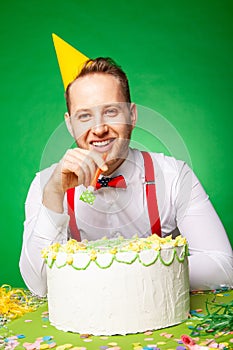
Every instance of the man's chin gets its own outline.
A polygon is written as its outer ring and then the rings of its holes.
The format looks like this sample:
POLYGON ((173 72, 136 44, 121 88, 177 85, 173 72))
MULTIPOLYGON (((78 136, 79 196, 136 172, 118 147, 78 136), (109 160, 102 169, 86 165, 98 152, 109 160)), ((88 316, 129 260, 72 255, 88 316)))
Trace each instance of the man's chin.
POLYGON ((121 152, 123 153, 119 154, 114 154, 116 155, 111 154, 111 153, 107 155, 106 162, 107 165, 109 170, 104 174, 107 175, 108 175, 114 172, 125 160, 127 158, 128 152, 126 153, 121 152))

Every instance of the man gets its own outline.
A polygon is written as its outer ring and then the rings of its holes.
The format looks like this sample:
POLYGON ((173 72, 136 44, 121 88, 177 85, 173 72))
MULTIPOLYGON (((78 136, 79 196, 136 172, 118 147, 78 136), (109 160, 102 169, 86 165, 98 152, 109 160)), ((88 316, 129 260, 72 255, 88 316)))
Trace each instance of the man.
MULTIPOLYGON (((152 153, 146 161, 145 155, 139 151, 129 148, 131 133, 136 123, 137 111, 135 104, 131 103, 127 77, 123 71, 111 59, 97 58, 86 63, 78 76, 66 89, 67 112, 65 118, 68 129, 76 141, 78 147, 68 150, 60 162, 38 174, 31 185, 26 202, 26 215, 24 237, 20 263, 21 272, 26 284, 35 293, 42 296, 46 294, 46 273, 44 263, 40 255, 41 250, 54 242, 64 243, 70 235, 76 238, 94 240, 106 236, 112 238, 121 235, 129 238, 135 234, 144 237, 156 232, 162 236, 180 233, 187 238, 191 255, 189 259, 191 289, 212 289, 224 285, 233 286, 232 250, 224 229, 206 194, 195 175, 184 162, 160 154, 152 153), (101 176, 124 176, 123 188, 103 187, 93 192, 96 198, 92 206, 79 199, 83 192, 92 182, 98 169, 102 172, 101 176), (73 203, 66 203, 72 188, 76 188, 74 194, 73 203), (153 173, 154 179, 148 182, 148 172, 153 173), (151 193, 154 188, 154 197, 148 198, 147 193, 151 193), (68 209, 74 206, 74 214, 68 209), (67 228, 70 220, 72 227, 67 228)), ((105 186, 109 179, 101 179, 105 186)))

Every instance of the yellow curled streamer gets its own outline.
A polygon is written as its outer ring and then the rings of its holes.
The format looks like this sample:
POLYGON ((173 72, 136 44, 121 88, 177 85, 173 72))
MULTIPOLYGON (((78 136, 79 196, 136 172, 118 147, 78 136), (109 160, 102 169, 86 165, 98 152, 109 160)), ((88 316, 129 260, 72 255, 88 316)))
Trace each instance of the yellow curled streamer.
POLYGON ((24 290, 12 288, 10 285, 5 284, 0 287, 0 317, 3 317, 7 319, 7 320, 11 320, 22 316, 26 313, 34 311, 37 307, 36 303, 34 303, 33 298, 34 297, 28 297, 24 290))

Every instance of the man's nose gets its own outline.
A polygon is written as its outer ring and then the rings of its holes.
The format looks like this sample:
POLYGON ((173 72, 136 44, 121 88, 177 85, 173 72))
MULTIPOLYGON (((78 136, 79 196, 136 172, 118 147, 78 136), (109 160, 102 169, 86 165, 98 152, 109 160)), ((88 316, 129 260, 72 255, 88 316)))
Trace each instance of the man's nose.
POLYGON ((108 125, 106 124, 105 123, 104 117, 101 115, 96 115, 95 120, 95 122, 93 126, 92 127, 92 132, 98 136, 100 136, 106 133, 107 131, 108 133, 108 125))
POLYGON ((92 131, 95 135, 100 136, 108 132, 108 126, 106 124, 102 123, 100 124, 96 124, 92 127, 92 131))

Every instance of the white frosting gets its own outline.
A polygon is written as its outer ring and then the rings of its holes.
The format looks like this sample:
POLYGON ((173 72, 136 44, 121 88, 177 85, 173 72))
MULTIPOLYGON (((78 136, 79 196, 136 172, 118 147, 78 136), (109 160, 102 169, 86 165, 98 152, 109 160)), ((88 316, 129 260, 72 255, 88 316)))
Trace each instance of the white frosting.
MULTIPOLYGON (((74 268, 79 269, 84 269, 89 265, 90 261, 90 259, 88 255, 84 253, 76 253, 75 255, 74 253, 73 260, 73 264, 74 268)), ((63 253, 60 253, 57 255, 61 254, 63 253)))
POLYGON ((180 258, 184 257, 185 246, 164 248, 159 252, 151 249, 143 250, 139 253, 133 252, 119 252, 114 255, 107 252, 97 254, 96 260, 91 261, 86 252, 74 253, 73 258, 73 265, 64 264, 64 252, 58 253, 55 262, 50 268, 47 263, 49 319, 52 325, 61 330, 96 335, 109 335, 135 333, 167 327, 178 323, 187 318, 189 310, 189 285, 187 256, 179 262, 177 256, 180 258))

